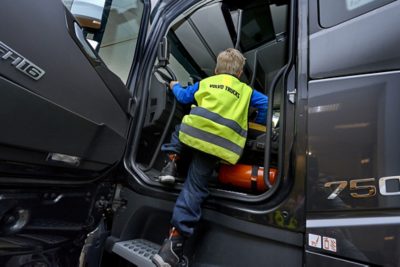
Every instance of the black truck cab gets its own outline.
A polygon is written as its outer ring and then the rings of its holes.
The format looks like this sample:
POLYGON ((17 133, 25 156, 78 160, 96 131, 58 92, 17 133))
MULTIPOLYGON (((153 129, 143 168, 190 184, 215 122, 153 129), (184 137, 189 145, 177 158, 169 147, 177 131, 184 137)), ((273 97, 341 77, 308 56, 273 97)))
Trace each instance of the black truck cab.
POLYGON ((399 266, 400 210, 400 127, 397 122, 400 76, 400 2, 395 0, 258 0, 254 1, 220 0, 155 1, 143 0, 47 0, 37 1, 3 0, 0 9, 0 242, 0 266, 10 267, 131 266, 154 266, 150 259, 167 235, 173 206, 185 180, 190 152, 179 163, 179 180, 173 185, 162 185, 157 178, 168 157, 159 150, 191 107, 177 102, 166 84, 175 79, 187 86, 213 74, 218 52, 234 46, 248 59, 241 80, 269 97, 266 125, 253 123, 257 110, 249 110, 249 135, 243 155, 237 165, 220 164, 209 181, 210 196, 204 204, 202 220, 184 250, 190 266, 399 266))

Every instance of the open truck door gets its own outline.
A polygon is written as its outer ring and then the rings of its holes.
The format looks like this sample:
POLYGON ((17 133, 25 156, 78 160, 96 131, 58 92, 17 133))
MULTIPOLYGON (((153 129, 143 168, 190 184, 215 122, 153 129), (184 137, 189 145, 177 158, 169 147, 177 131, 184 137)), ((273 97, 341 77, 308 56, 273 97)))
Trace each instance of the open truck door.
POLYGON ((131 68, 139 57, 146 31, 140 31, 141 27, 147 26, 150 9, 149 1, 103 1, 97 20, 86 20, 87 24, 100 26, 96 28, 81 26, 82 16, 75 18, 67 9, 73 7, 72 11, 79 13, 75 2, 85 1, 70 1, 50 1, 33 2, 19 1, 3 1, 0 13, 0 74, 1 131, 0 136, 0 202, 1 266, 32 266, 37 263, 43 266, 77 266, 80 252, 87 233, 95 229, 114 191, 109 178, 114 178, 115 168, 122 159, 125 151, 131 116, 135 103, 126 85, 131 68), (89 39, 96 41, 98 46, 89 43, 89 39))

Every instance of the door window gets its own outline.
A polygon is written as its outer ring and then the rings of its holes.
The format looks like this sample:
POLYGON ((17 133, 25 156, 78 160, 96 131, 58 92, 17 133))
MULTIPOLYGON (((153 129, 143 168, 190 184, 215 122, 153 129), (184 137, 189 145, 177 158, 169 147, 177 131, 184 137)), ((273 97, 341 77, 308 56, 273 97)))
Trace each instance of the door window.
POLYGON ((143 12, 143 3, 139 0, 63 0, 65 5, 75 17, 82 27, 87 40, 100 57, 111 71, 115 73, 125 83, 128 77, 133 60, 137 41, 139 33, 140 24, 143 12))

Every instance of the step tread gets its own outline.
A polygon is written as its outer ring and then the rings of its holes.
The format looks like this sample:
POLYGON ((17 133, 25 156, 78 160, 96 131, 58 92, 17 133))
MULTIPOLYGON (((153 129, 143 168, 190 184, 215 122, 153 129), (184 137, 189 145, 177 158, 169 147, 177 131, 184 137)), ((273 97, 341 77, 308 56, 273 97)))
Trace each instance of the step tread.
POLYGON ((113 245, 112 251, 130 262, 141 267, 153 267, 156 265, 151 261, 151 257, 157 253, 160 247, 160 245, 154 243, 147 240, 141 239, 135 239, 133 240, 129 240, 118 242, 113 245))

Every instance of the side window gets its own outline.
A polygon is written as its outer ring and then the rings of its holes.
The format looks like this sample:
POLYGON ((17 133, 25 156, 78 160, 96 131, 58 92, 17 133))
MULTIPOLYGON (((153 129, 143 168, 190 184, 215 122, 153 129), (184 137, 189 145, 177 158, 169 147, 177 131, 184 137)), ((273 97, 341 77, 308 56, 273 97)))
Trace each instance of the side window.
POLYGON ((86 38, 90 44, 111 71, 121 78, 122 82, 126 82, 128 77, 135 52, 136 44, 139 33, 140 23, 143 11, 143 3, 139 0, 64 0, 62 1, 75 17, 84 29, 86 38))
POLYGON ((249 51, 275 39, 275 34, 274 30, 271 16, 270 11, 270 7, 264 4, 262 5, 257 5, 248 7, 244 7, 242 20, 241 35, 240 45, 241 45, 243 52, 249 51))
POLYGON ((396 0, 319 0, 319 15, 320 23, 321 27, 326 28, 331 27, 340 23, 348 20, 368 12, 385 5, 396 0))

